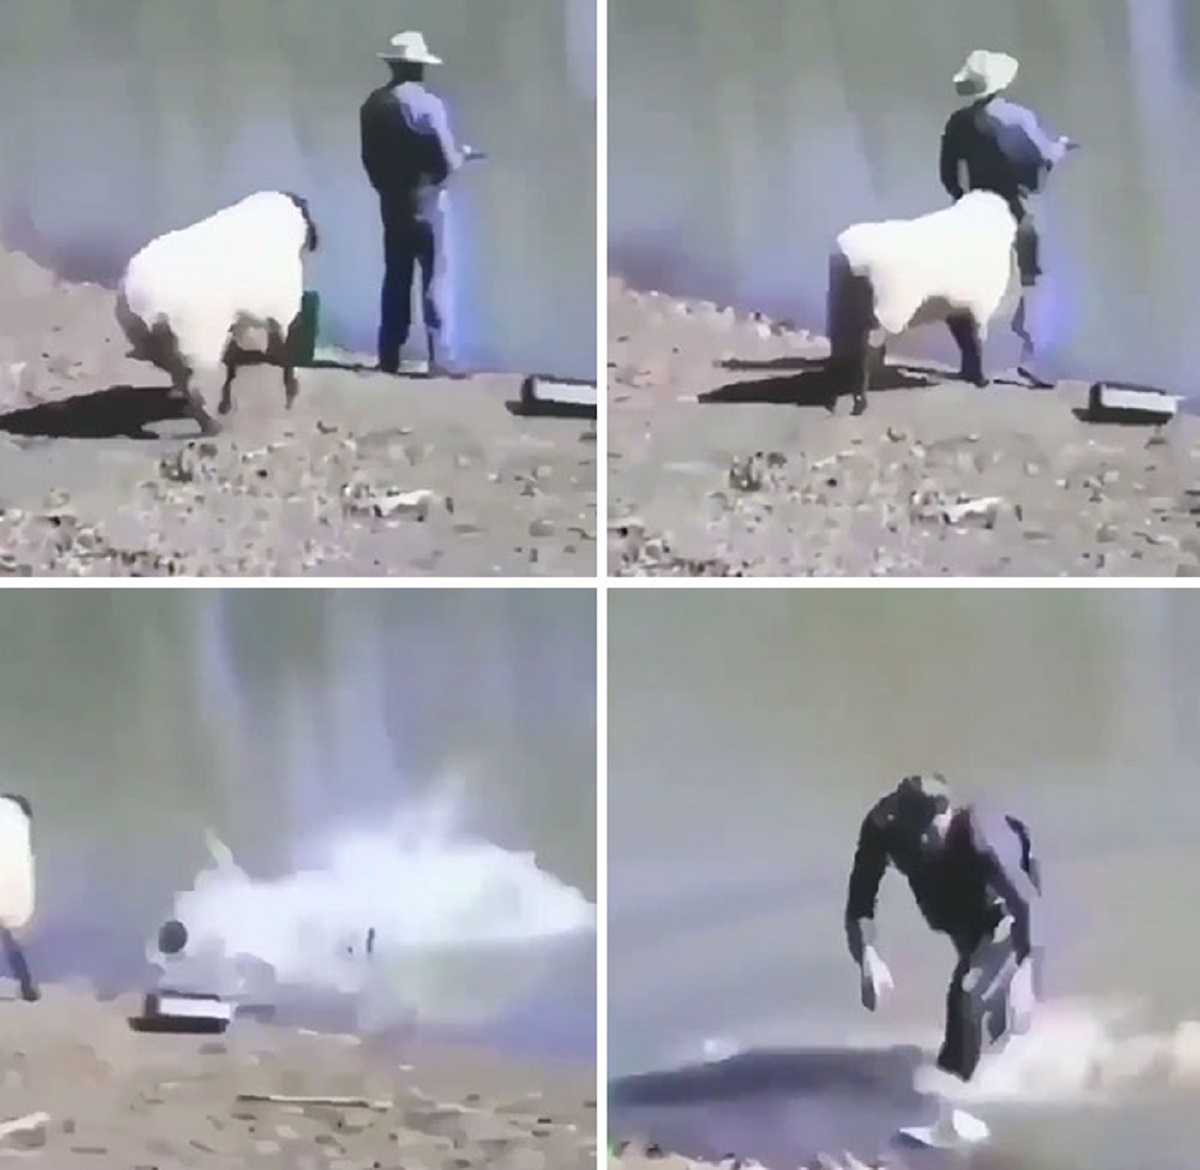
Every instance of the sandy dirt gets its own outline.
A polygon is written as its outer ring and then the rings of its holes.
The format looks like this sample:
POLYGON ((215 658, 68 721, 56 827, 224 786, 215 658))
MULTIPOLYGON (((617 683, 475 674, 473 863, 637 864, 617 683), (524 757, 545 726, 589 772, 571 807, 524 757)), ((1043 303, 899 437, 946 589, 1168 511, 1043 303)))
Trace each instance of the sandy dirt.
POLYGON ((1031 390, 1000 370, 985 390, 948 380, 944 368, 890 356, 885 389, 873 392, 866 415, 851 418, 845 399, 834 417, 825 410, 824 338, 762 317, 631 289, 615 279, 609 284, 608 559, 610 575, 1194 576, 1200 573, 1200 418, 1182 414, 1163 428, 1084 421, 1088 385, 1067 381, 1050 390, 1031 390))
POLYGON ((13 1000, 14 989, 5 984, 0 991, 0 1134, 9 1120, 45 1113, 41 1123, 0 1138, 0 1159, 68 1170, 73 1167, 171 1170, 181 1167, 277 1167, 292 1170, 360 1170, 403 1167, 413 1170, 465 1170, 484 1165, 509 1170, 583 1170, 596 1164, 595 1068, 571 1064, 537 1066, 462 1047, 413 1048, 390 1060, 353 1037, 289 1031, 238 1019, 224 1036, 194 1037, 139 1034, 127 1025, 137 999, 101 1003, 82 988, 48 987, 36 1006, 13 1000), (239 1100, 239 1094, 356 1098, 355 1102, 304 1104, 239 1100))
MULTIPOLYGON (((242 368, 234 385, 234 409, 221 436, 205 441, 167 393, 163 374, 126 356, 127 346, 113 316, 113 294, 97 286, 62 283, 21 254, 0 253, 0 575, 135 575, 310 576, 333 575, 592 575, 596 572, 595 426, 585 420, 516 417, 508 408, 520 389, 516 376, 480 375, 460 380, 396 378, 343 365, 299 371, 300 394, 293 412, 284 413, 281 373, 267 366, 242 368)), ((214 413, 221 374, 201 382, 214 413)))

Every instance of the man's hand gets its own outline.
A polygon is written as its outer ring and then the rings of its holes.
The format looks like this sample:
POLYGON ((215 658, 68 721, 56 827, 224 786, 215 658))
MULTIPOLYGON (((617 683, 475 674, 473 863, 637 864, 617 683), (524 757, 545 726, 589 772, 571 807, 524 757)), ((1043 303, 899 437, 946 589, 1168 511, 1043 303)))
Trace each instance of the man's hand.
POLYGON ((1030 1031, 1035 1004, 1033 981, 1032 958, 1028 956, 1019 964, 1010 984, 1008 999, 1008 1029, 1011 1034, 1018 1035, 1030 1031))
POLYGON ((870 1011, 874 1011, 885 994, 893 989, 894 985, 890 970, 872 946, 863 951, 863 960, 860 968, 861 984, 861 998, 863 1006, 870 1011))

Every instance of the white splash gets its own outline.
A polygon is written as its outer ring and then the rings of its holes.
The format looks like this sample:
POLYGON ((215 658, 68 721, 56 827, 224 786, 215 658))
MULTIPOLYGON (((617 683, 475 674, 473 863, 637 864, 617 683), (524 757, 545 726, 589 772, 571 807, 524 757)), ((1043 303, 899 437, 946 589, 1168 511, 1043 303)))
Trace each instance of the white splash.
POLYGON ((1140 1028, 1141 1008, 1135 1000, 1081 999, 1052 1000, 1040 1006, 1029 1033, 1012 1038, 1001 1051, 984 1059, 969 1086, 927 1067, 917 1071, 916 1086, 920 1091, 937 1093, 957 1103, 1073 1104, 1110 1102, 1130 1093, 1150 1089, 1171 1089, 1200 1084, 1200 1021, 1184 1021, 1166 1032, 1140 1028))
MULTIPOLYGON (((354 996, 364 1031, 417 1020, 440 1025, 482 1022, 494 1018, 532 990, 559 953, 594 934, 596 909, 582 893, 539 867, 532 853, 511 851, 455 830, 453 812, 444 800, 396 816, 387 824, 335 831, 324 844, 320 864, 274 880, 255 880, 237 865, 229 849, 211 833, 207 838, 212 861, 174 901, 174 914, 188 929, 189 941, 184 962, 171 965, 171 979, 203 984, 226 995, 282 1001, 292 991, 354 996), (374 930, 372 955, 364 953, 369 930, 374 930)), ((163 967, 153 943, 147 955, 163 967)))

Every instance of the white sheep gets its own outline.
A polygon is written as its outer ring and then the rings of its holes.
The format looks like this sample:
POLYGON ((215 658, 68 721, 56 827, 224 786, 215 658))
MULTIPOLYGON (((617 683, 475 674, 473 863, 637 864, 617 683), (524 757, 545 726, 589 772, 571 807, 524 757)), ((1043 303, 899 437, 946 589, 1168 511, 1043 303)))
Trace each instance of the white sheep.
POLYGON ((32 814, 30 803, 25 797, 15 794, 0 794, 0 940, 13 973, 18 981, 23 999, 30 1002, 40 999, 40 993, 31 976, 17 937, 32 919, 35 905, 35 869, 31 829, 32 814))
POLYGON ((835 408, 838 393, 848 388, 854 394, 854 415, 864 412, 872 370, 882 369, 887 338, 919 325, 941 320, 946 323, 961 353, 960 377, 982 387, 988 383, 982 366, 982 348, 990 323, 1004 301, 1012 276, 1017 223, 1005 200, 991 191, 970 191, 950 207, 914 219, 859 223, 842 231, 830 256, 826 327, 830 341, 831 410, 835 408))
POLYGON ((128 263, 118 291, 116 316, 132 347, 131 356, 150 362, 171 376, 173 392, 184 399, 204 435, 218 432, 218 425, 205 408, 202 395, 192 380, 201 372, 226 367, 219 412, 226 415, 232 408, 232 381, 243 354, 253 349, 248 331, 266 330, 265 359, 282 366, 287 408, 293 405, 298 389, 294 367, 294 344, 304 287, 303 256, 317 248, 319 236, 306 201, 292 192, 258 192, 191 226, 166 233, 147 244, 128 263))

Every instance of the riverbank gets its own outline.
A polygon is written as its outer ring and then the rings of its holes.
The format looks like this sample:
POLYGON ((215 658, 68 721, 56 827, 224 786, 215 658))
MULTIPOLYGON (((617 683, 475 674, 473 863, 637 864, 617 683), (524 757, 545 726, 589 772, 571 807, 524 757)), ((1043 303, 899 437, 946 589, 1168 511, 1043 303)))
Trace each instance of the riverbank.
MULTIPOLYGON (((98 286, 63 283, 19 253, 0 255, 0 575, 198 576, 591 575, 595 570, 595 425, 571 419, 517 417, 509 408, 520 392, 517 375, 479 375, 464 379, 394 378, 348 364, 299 370, 300 393, 293 411, 284 413, 281 373, 267 366, 242 368, 233 387, 235 408, 220 436, 204 441, 167 395, 161 373, 130 359, 113 315, 113 293, 98 286)), ((204 384, 213 409, 217 386, 204 384)))
POLYGON ((872 393, 867 414, 852 418, 845 401, 834 418, 823 408, 825 339, 789 325, 706 303, 635 291, 617 280, 609 281, 608 560, 610 575, 933 576, 1191 576, 1200 574, 1200 418, 1181 415, 1163 429, 1083 421, 1088 385, 1064 381, 1052 390, 1032 390, 1001 372, 986 390, 947 380, 945 369, 892 357, 885 389, 872 393))
POLYGON ((356 1037, 313 1034, 237 1020, 223 1038, 139 1034, 129 1028, 126 1017, 137 1008, 134 997, 103 1004, 83 990, 49 986, 37 1005, 14 1002, 11 983, 0 984, 0 1135, 9 1121, 26 1117, 28 1124, 0 1137, 0 1154, 19 1154, 59 1170, 78 1166, 205 1167, 286 1166, 354 1170, 393 1165, 455 1168, 544 1166, 551 1170, 590 1170, 596 1159, 595 1069, 581 1064, 531 1063, 459 1046, 406 1046, 398 1064, 356 1037))
MULTIPOLYGON (((670 1153, 656 1146, 641 1146, 631 1143, 619 1143, 610 1149, 608 1160, 609 1167, 621 1170, 712 1170, 748 1170, 762 1165, 757 1162, 732 1156, 719 1163, 705 1162, 670 1153)), ((798 1170, 885 1170, 886 1162, 864 1162, 847 1150, 838 1155, 823 1154, 816 1160, 798 1168, 798 1170)))

